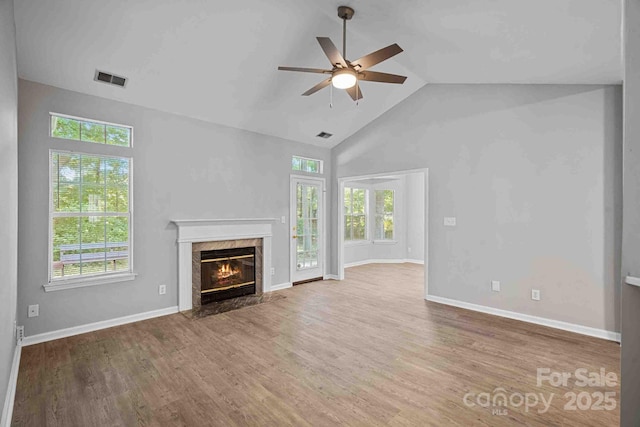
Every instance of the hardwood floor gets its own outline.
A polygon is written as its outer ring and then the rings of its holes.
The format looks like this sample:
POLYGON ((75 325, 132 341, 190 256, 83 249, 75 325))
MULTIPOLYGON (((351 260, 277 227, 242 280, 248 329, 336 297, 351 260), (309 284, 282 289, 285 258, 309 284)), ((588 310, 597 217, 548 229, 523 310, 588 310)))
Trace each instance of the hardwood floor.
MULTIPOLYGON (((178 314, 23 348, 12 424, 18 426, 148 426, 267 425, 271 426, 380 425, 459 425, 463 426, 542 425, 609 426, 619 425, 619 410, 564 410, 567 392, 586 393, 614 392, 618 403, 619 387, 578 387, 573 376, 566 386, 536 385, 536 368, 572 373, 580 367, 597 373, 602 368, 619 376, 619 346, 612 342, 423 301, 422 266, 379 264, 347 269, 347 280, 309 283, 279 292, 287 298, 200 319, 190 319, 178 314), (515 407, 526 392, 554 396, 549 411, 542 413, 543 403, 525 410, 525 405, 515 407), (491 397, 499 386, 514 403, 504 407, 480 407, 489 392, 491 397)), ((584 408, 588 397, 582 396, 577 402, 584 408)))

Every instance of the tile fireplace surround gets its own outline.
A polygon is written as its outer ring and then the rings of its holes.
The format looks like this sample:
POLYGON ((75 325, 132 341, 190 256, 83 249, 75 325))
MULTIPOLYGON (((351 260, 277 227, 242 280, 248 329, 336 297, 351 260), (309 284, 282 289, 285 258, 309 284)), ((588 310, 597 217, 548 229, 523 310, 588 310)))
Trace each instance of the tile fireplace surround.
MULTIPOLYGON (((256 260, 257 267, 261 264, 260 271, 256 271, 256 277, 261 276, 261 284, 262 292, 269 292, 271 287, 271 251, 272 225, 276 218, 255 218, 250 219, 213 219, 191 220, 172 220, 178 229, 178 302, 180 312, 199 308, 199 283, 197 287, 198 298, 194 298, 193 263, 200 260, 199 251, 216 248, 240 247, 237 245, 262 247, 262 260, 256 260), (199 252, 194 257, 194 251, 199 252)), ((260 286, 256 286, 256 292, 260 293, 260 286)), ((255 256, 258 258, 258 249, 255 256)))

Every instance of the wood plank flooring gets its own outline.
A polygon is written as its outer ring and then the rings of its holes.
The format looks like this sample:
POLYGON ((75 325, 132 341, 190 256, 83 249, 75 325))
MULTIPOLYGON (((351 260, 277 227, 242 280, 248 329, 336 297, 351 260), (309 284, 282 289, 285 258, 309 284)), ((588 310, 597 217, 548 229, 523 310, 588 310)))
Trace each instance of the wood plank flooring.
POLYGON ((326 426, 335 425, 372 426, 449 425, 472 426, 542 425, 611 426, 620 424, 618 410, 564 410, 566 392, 614 392, 617 404, 620 387, 577 387, 572 377, 566 387, 536 386, 536 368, 573 373, 577 368, 619 374, 619 346, 615 343, 423 301, 422 266, 377 264, 347 269, 347 280, 316 282, 281 291, 286 298, 205 318, 190 319, 178 314, 23 348, 13 420, 14 426, 288 426, 326 426), (493 393, 499 386, 514 403, 504 407, 480 407, 476 402, 481 393, 493 393), (542 403, 527 411, 516 393, 543 393, 546 399, 555 393, 549 410, 541 414, 542 403), (473 394, 471 408, 462 401, 467 392, 473 394))

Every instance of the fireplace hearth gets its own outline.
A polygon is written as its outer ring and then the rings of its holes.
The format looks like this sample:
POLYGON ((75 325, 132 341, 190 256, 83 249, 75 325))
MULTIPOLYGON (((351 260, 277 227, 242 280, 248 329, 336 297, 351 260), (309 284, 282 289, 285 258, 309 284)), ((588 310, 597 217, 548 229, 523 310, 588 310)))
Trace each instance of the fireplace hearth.
POLYGON ((245 247, 241 248, 221 249, 202 251, 200 255, 201 263, 201 303, 204 304, 256 293, 256 247, 245 247))

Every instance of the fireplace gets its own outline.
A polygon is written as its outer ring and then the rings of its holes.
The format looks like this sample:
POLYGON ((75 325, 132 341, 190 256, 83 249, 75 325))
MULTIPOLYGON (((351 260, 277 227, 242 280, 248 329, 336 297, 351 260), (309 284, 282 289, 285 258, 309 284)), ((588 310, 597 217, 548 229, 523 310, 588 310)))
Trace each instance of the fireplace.
POLYGON ((200 310, 202 294, 201 264, 201 253, 205 251, 251 247, 255 247, 255 294, 260 295, 271 290, 271 259, 272 223, 277 219, 271 218, 242 219, 209 219, 187 220, 172 220, 178 230, 178 303, 180 312, 200 310))
POLYGON ((208 250, 200 252, 201 272, 201 304, 232 298, 244 295, 256 293, 256 247, 251 247, 208 250))

